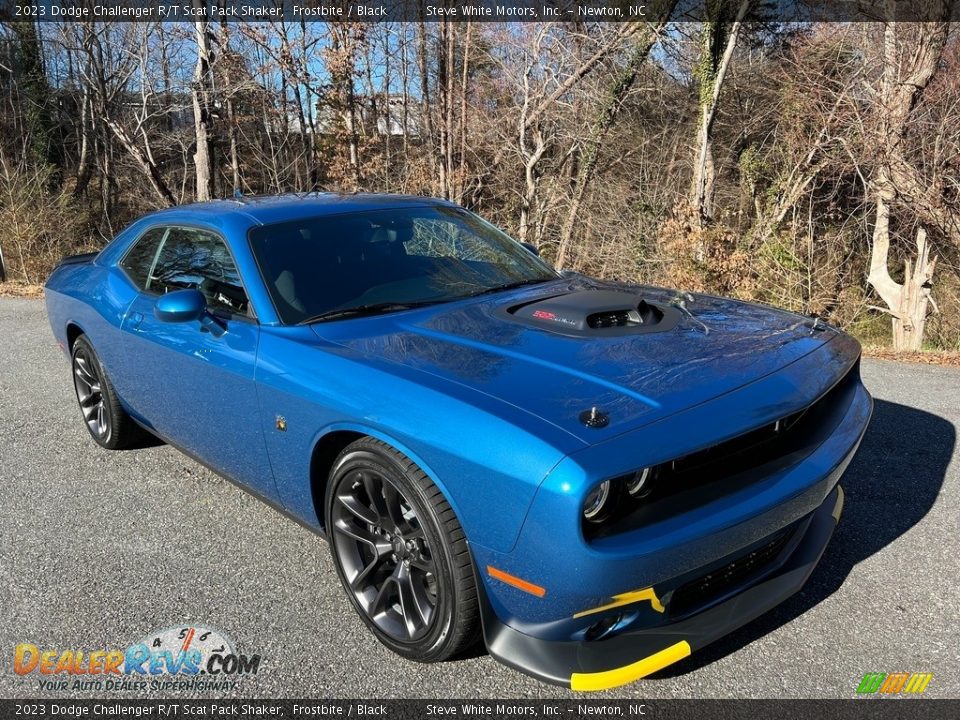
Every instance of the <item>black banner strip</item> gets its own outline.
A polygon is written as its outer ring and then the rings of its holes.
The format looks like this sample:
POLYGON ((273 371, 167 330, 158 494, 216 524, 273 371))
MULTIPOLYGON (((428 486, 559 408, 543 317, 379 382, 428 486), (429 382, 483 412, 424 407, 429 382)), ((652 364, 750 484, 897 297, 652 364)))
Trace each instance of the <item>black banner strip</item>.
MULTIPOLYGON (((655 22, 663 20, 668 13, 673 22, 700 22, 706 15, 705 0, 278 0, 92 0, 0 0, 0 20, 51 23, 86 21, 136 22, 193 22, 200 16, 212 21, 245 22, 269 21, 306 22, 393 22, 397 21, 454 22, 655 22)), ((908 22, 942 20, 945 11, 960 21, 960 3, 944 0, 766 0, 752 9, 747 22, 857 22, 891 20, 908 22)))
POLYGON ((670 720, 755 720, 759 718, 835 720, 948 720, 960 717, 960 700, 870 697, 845 700, 533 700, 292 700, 247 699, 243 700, 111 699, 52 700, 46 699, 0 700, 0 715, 4 720, 92 718, 174 718, 271 718, 275 720, 337 718, 405 720, 409 718, 567 718, 573 720, 584 718, 620 718, 670 720))

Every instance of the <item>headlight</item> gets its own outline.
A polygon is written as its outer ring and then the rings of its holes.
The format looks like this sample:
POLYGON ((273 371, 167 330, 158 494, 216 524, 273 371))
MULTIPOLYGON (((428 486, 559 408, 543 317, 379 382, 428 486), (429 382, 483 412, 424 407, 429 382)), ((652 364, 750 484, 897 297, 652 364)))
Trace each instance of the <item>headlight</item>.
POLYGON ((632 498, 640 498, 649 494, 652 488, 652 482, 653 469, 648 467, 637 471, 627 480, 626 485, 627 491, 632 498))
POLYGON ((619 501, 629 498, 638 502, 651 494, 657 475, 658 467, 647 467, 602 482, 589 491, 584 501, 582 513, 586 522, 596 525, 607 521, 621 509, 626 512, 637 505, 619 501))
POLYGON ((587 496, 584 502, 583 511, 583 515, 586 520, 594 523, 601 522, 607 515, 611 501, 611 481, 604 481, 593 489, 587 496))

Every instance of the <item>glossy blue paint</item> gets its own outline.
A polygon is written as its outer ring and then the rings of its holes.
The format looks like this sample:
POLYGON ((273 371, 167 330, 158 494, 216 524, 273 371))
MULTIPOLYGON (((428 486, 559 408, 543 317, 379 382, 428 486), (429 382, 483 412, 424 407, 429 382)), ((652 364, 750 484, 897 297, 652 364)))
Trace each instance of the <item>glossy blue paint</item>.
POLYGON ((318 337, 310 328, 263 329, 258 376, 262 423, 278 488, 286 508, 307 522, 320 522, 307 478, 312 447, 324 429, 347 428, 380 437, 414 458, 444 491, 471 539, 507 549, 511 546, 537 486, 565 453, 584 446, 574 438, 503 401, 442 378, 378 358, 358 356, 357 352, 318 337), (279 434, 272 428, 277 413, 287 420, 287 430, 279 434), (488 510, 489 497, 509 498, 509 502, 500 503, 495 513, 488 510), (539 432, 532 432, 530 426, 541 426, 539 432))
MULTIPOLYGON (((71 324, 88 334, 127 409, 159 434, 319 530, 323 512, 314 502, 325 477, 311 478, 311 457, 318 441, 328 433, 346 430, 376 436, 412 458, 443 490, 466 532, 490 607, 498 622, 542 639, 575 640, 594 619, 573 620, 572 615, 626 591, 654 585, 662 596, 717 561, 809 516, 832 492, 869 419, 871 401, 857 378, 836 427, 747 486, 668 519, 590 542, 580 530, 583 498, 599 481, 706 448, 807 407, 849 373, 857 374, 858 344, 833 328, 813 328, 808 318, 762 306, 653 288, 628 288, 648 301, 681 311, 678 326, 665 332, 583 339, 512 321, 503 307, 576 290, 627 287, 576 276, 534 286, 400 312, 300 326, 284 326, 274 308, 247 239, 257 225, 341 212, 450 203, 417 197, 319 195, 206 203, 157 212, 127 227, 91 262, 64 265, 52 274, 45 293, 53 334, 64 344, 71 324), (195 290, 161 297, 139 292, 117 263, 145 231, 163 225, 187 225, 208 230, 226 239, 249 296, 253 317, 226 317, 211 325, 195 290), (548 589, 542 599, 487 577, 484 568, 489 564, 548 589), (593 406, 610 415, 606 427, 589 429, 578 418, 593 406), (277 416, 285 418, 285 431, 277 431, 277 416)), ((638 606, 636 624, 663 625, 664 617, 638 606)))
MULTIPOLYGON (((814 511, 834 489, 838 478, 831 475, 857 445, 871 414, 872 402, 859 382, 837 427, 821 443, 811 442, 796 459, 771 466, 757 482, 708 504, 628 533, 586 543, 580 531, 579 507, 573 501, 584 496, 597 479, 615 477, 637 467, 649 466, 686 454, 738 434, 737 428, 760 426, 806 406, 829 389, 835 379, 850 370, 858 355, 858 345, 849 336, 840 335, 822 348, 787 367, 734 391, 676 414, 660 423, 596 444, 566 456, 538 490, 515 547, 507 554, 473 546, 477 564, 490 564, 557 591, 548 604, 502 583, 488 583, 488 594, 499 616, 511 618, 513 627, 536 636, 558 635, 567 639, 597 618, 570 621, 576 612, 603 604, 605 598, 633 589, 654 586, 662 596, 712 562, 772 534, 814 511), (557 537, 578 537, 576 542, 563 544, 563 554, 557 553, 557 537), (578 576, 575 583, 563 581, 574 568, 578 576)), ((661 623, 659 613, 648 620, 661 623)))
POLYGON ((255 376, 258 346, 261 332, 259 325, 251 320, 235 318, 226 322, 226 331, 221 334, 198 317, 188 321, 172 323, 154 317, 153 308, 178 291, 159 299, 140 293, 130 306, 122 329, 123 361, 129 375, 136 377, 136 388, 123 399, 132 413, 161 435, 211 466, 271 500, 278 500, 262 429, 258 420, 260 412, 255 376))
POLYGON ((186 289, 169 293, 158 298, 154 305, 154 314, 159 321, 171 323, 177 323, 198 320, 202 317, 206 309, 206 299, 200 291, 193 289, 186 289))

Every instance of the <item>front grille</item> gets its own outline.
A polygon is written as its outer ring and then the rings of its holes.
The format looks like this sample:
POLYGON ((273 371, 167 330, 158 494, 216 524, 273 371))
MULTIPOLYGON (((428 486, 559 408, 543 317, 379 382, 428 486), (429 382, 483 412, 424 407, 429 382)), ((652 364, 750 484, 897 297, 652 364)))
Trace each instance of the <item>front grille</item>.
POLYGON ((838 398, 850 389, 850 385, 858 376, 858 372, 849 372, 844 378, 812 404, 805 408, 761 427, 700 451, 689 454, 672 462, 669 468, 670 473, 682 475, 690 471, 723 464, 729 468, 742 465, 744 459, 749 463, 756 463, 759 458, 767 459, 783 453, 783 449, 790 444, 790 435, 807 417, 811 419, 828 411, 837 402, 838 398))
POLYGON ((749 451, 757 450, 769 442, 776 441, 792 429, 807 411, 816 408, 818 404, 827 400, 827 396, 805 410, 790 415, 727 441, 698 452, 690 454, 672 462, 670 469, 675 473, 683 473, 709 465, 725 459, 729 459, 749 451))
POLYGON ((831 434, 852 400, 859 378, 856 364, 836 385, 807 407, 750 431, 651 468, 647 492, 639 502, 622 498, 616 509, 604 523, 583 523, 584 536, 590 541, 600 540, 683 514, 740 491, 778 471, 797 463, 831 434))
POLYGON ((729 563, 680 587, 674 592, 670 605, 672 615, 683 615, 699 608, 721 597, 738 586, 761 575, 767 567, 777 559, 790 538, 790 532, 785 530, 772 537, 767 543, 729 563))

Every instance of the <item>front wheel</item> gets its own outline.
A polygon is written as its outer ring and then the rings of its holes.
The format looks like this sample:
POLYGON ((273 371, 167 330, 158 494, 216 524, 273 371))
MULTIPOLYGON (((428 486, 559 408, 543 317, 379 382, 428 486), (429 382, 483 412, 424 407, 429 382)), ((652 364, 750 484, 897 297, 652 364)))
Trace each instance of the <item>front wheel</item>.
POLYGON ((360 617, 382 643, 404 657, 423 662, 438 662, 462 653, 478 640, 480 627, 476 584, 465 536, 452 510, 437 486, 410 460, 377 439, 364 438, 349 445, 335 461, 325 497, 325 519, 334 562, 342 584, 360 617))

